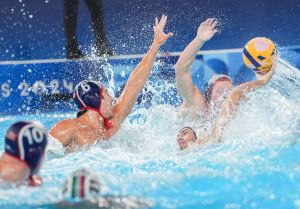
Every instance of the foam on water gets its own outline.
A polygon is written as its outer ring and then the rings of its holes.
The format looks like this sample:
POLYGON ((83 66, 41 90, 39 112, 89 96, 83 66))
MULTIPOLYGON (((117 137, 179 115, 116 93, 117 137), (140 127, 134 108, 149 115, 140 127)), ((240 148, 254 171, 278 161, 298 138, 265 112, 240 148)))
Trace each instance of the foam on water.
MULTIPOLYGON (((61 190, 66 176, 79 167, 87 167, 93 169, 100 177, 106 194, 125 195, 132 195, 153 200, 158 208, 196 208, 203 207, 226 208, 299 208, 300 168, 299 146, 300 124, 300 77, 299 70, 291 66, 283 60, 279 60, 274 77, 267 86, 247 95, 247 100, 241 104, 236 117, 227 129, 223 138, 223 143, 183 151, 179 151, 176 139, 177 132, 185 124, 183 120, 178 118, 177 110, 174 106, 163 105, 158 93, 174 88, 174 84, 149 81, 147 86, 157 99, 155 105, 148 109, 136 109, 124 123, 121 129, 113 139, 107 142, 102 141, 89 148, 60 157, 48 158, 41 171, 45 185, 41 188, 13 188, 0 191, 0 208, 13 204, 22 205, 46 205, 45 208, 50 208, 49 204, 62 200, 61 190)), ((32 116, 44 123, 50 128, 60 117, 54 118, 53 114, 42 117, 32 116)), ((5 119, 0 119, 1 124, 8 123, 20 118, 12 116, 5 119)))

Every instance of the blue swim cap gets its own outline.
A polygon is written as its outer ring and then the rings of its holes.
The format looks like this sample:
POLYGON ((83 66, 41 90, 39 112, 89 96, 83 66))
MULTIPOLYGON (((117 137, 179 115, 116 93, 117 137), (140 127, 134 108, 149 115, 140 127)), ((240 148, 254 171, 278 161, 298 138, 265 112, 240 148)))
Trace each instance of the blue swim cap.
POLYGON ((91 201, 96 199, 100 196, 101 186, 98 176, 93 172, 85 168, 84 168, 77 170, 70 175, 67 179, 64 185, 63 194, 66 199, 75 200, 89 200, 91 201))
POLYGON ((47 135, 45 130, 41 124, 36 122, 29 122, 21 121, 11 125, 6 134, 5 139, 5 153, 6 153, 26 163, 30 169, 32 175, 38 172, 40 163, 42 162, 47 144, 47 135))
POLYGON ((102 98, 103 98, 102 93, 103 95, 104 86, 101 82, 97 81, 92 81, 84 80, 77 84, 74 91, 73 98, 78 107, 81 111, 84 110, 91 110, 95 111, 100 114, 100 115, 104 120, 105 125, 109 128, 112 128, 112 125, 108 118, 104 117, 100 110, 102 98))
POLYGON ((80 110, 89 109, 99 111, 100 107, 101 107, 102 93, 104 85, 100 82, 96 81, 92 81, 84 80, 77 84, 74 91, 73 98, 77 106, 80 110))

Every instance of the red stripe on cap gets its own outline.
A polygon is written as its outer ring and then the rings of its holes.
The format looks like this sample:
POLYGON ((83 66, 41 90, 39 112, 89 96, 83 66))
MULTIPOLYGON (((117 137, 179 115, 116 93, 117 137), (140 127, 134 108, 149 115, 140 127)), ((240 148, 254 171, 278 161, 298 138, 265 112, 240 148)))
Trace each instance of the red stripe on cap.
POLYGON ((84 198, 85 192, 85 188, 84 190, 85 184, 85 176, 81 176, 81 182, 80 197, 83 198, 84 198))

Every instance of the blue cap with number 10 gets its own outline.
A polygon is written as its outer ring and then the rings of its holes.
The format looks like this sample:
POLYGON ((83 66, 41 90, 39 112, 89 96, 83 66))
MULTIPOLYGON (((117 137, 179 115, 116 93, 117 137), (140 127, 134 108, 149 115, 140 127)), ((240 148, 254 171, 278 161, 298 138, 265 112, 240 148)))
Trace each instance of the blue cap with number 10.
POLYGON ((47 135, 45 130, 43 126, 37 122, 33 122, 21 121, 13 124, 7 131, 5 138, 5 153, 10 155, 26 163, 30 169, 32 175, 38 172, 40 165, 43 160, 47 143, 47 135))

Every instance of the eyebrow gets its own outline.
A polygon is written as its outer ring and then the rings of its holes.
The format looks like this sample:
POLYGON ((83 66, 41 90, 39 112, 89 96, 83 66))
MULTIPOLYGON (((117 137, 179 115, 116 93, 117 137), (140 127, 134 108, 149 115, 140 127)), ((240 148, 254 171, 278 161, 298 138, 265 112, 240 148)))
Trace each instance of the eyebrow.
POLYGON ((181 129, 177 135, 177 137, 182 133, 188 130, 188 128, 183 128, 185 129, 181 129))

